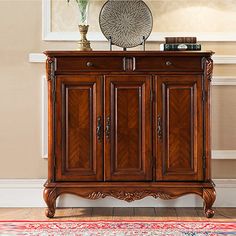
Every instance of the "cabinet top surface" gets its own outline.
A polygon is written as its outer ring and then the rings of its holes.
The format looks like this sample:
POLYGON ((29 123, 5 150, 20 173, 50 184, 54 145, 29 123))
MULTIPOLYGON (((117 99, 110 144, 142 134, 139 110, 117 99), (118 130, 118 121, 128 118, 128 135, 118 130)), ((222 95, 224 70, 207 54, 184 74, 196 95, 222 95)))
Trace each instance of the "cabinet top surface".
POLYGON ((176 57, 180 56, 185 57, 183 56, 209 57, 211 56, 215 53, 211 51, 88 51, 90 52, 82 51, 75 51, 77 50, 69 51, 49 51, 49 50, 44 52, 47 56, 52 57, 58 57, 56 56, 63 57, 86 56, 137 56, 172 56, 176 57))

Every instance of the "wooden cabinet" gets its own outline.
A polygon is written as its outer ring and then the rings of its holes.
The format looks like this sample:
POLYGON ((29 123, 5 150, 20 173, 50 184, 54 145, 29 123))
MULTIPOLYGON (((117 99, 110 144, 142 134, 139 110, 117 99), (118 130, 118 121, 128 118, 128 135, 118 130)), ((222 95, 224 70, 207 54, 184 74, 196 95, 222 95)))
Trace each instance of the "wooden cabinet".
POLYGON ((159 157, 159 165, 156 166, 157 176, 157 180, 161 180, 174 181, 178 180, 185 181, 204 181, 203 170, 203 118, 202 87, 202 80, 200 75, 165 75, 155 78, 156 88, 158 95, 156 106, 157 114, 156 113, 157 130, 156 135, 158 140, 157 144, 158 144, 156 156, 159 157))
POLYGON ((101 95, 102 87, 102 80, 101 76, 85 75, 60 75, 57 77, 56 88, 56 101, 55 105, 56 110, 55 123, 56 128, 55 147, 55 177, 57 181, 99 181, 103 180, 103 160, 102 135, 101 133, 99 138, 97 138, 97 131, 99 124, 102 128, 102 99, 101 95))
POLYGON ((134 75, 130 76, 126 75, 110 75, 105 77, 105 113, 105 121, 104 125, 105 129, 105 181, 152 181, 152 159, 151 136, 151 119, 152 112, 150 95, 152 79, 151 76, 139 75, 134 75))
POLYGON ((211 58, 212 52, 162 52, 158 51, 136 52, 111 52, 47 51, 47 69, 49 100, 49 155, 48 180, 45 184, 44 198, 48 206, 45 214, 49 217, 53 217, 55 212, 55 202, 58 196, 64 193, 71 193, 89 199, 96 199, 110 196, 128 201, 138 200, 148 196, 165 199, 172 199, 186 194, 193 193, 202 197, 204 201, 204 210, 207 217, 212 217, 214 213, 212 206, 216 198, 213 181, 211 181, 210 168, 211 151, 210 142, 210 84, 213 64, 211 58))

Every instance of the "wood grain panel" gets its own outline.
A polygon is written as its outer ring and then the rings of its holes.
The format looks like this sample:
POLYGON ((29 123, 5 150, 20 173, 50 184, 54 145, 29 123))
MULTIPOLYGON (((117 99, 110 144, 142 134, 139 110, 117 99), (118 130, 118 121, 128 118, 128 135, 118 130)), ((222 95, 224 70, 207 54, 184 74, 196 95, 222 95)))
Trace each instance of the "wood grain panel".
POLYGON ((66 170, 73 169, 77 169, 78 172, 82 170, 87 170, 89 171, 93 169, 92 156, 92 141, 93 135, 92 131, 93 117, 92 118, 93 113, 92 106, 93 88, 95 84, 89 86, 85 85, 77 86, 66 86, 65 90, 66 98, 65 96, 66 104, 66 141, 66 170))
POLYGON ((178 168, 178 171, 193 171, 193 155, 192 151, 193 145, 193 136, 194 132, 192 124, 195 123, 193 113, 197 113, 191 109, 196 108, 196 104, 193 104, 193 100, 194 92, 196 89, 196 84, 190 85, 179 85, 174 85, 163 88, 167 94, 168 98, 167 105, 166 103, 167 109, 166 113, 167 123, 168 123, 166 133, 168 141, 167 146, 168 154, 166 162, 166 168, 170 172, 175 172, 178 168))
POLYGON ((158 157, 157 178, 164 180, 203 180, 203 142, 202 135, 203 137, 202 103, 202 80, 201 76, 196 76, 193 75, 189 76, 163 76, 158 79, 157 84, 158 101, 157 116, 161 117, 161 123, 162 137, 157 137, 158 141, 158 157))
POLYGON ((106 105, 105 112, 106 120, 109 116, 111 120, 111 132, 105 143, 105 164, 106 168, 105 175, 106 180, 119 180, 123 181, 130 180, 152 180, 152 172, 151 163, 152 159, 151 150, 151 122, 150 124, 151 114, 150 92, 151 86, 151 77, 147 76, 108 76, 104 79, 106 80, 105 91, 105 97, 106 105))
POLYGON ((57 104, 57 127, 58 145, 56 146, 57 152, 56 159, 57 177, 56 175, 57 180, 85 181, 98 180, 102 180, 103 173, 102 162, 102 144, 98 142, 96 135, 96 126, 98 117, 102 117, 101 96, 101 78, 94 76, 59 76, 57 86, 57 97, 59 102, 57 104))
POLYGON ((124 87, 120 86, 116 86, 115 89, 115 119, 116 121, 115 128, 118 132, 115 132, 115 156, 120 158, 116 159, 115 165, 115 169, 118 171, 123 169, 136 170, 142 168, 141 164, 141 154, 142 148, 141 146, 142 142, 141 137, 142 133, 141 126, 141 105, 142 107, 141 101, 142 95, 141 91, 140 86, 131 86, 130 88, 127 86, 124 87))

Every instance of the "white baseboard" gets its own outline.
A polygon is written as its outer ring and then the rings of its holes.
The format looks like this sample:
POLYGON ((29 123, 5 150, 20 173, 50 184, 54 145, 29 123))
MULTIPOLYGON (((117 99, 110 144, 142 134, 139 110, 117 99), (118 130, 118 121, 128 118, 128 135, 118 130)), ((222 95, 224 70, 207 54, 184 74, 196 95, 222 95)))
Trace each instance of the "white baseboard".
MULTIPOLYGON (((200 197, 193 195, 189 195, 172 200, 167 200, 155 199, 151 197, 129 203, 109 197, 104 199, 94 200, 89 200, 78 197, 73 195, 66 194, 58 198, 57 202, 57 206, 62 207, 155 207, 202 207, 202 200, 200 197)), ((44 179, 0 179, 0 207, 45 207, 45 204, 43 200, 43 185, 45 181, 44 179)), ((236 207, 236 179, 215 179, 214 181, 216 185, 217 197, 214 207, 236 207)))

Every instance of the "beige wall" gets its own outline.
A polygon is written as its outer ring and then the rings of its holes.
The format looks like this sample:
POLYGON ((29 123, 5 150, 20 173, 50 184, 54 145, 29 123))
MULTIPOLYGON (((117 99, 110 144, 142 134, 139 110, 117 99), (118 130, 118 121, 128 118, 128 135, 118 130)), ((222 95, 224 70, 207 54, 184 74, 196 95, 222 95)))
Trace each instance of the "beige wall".
MULTIPOLYGON (((34 52, 41 52, 47 49, 72 49, 76 48, 76 42, 45 42, 41 40, 41 0, 19 0, 9 1, 0 0, 0 30, 1 34, 0 47, 1 56, 0 61, 1 84, 0 89, 0 152, 0 178, 46 178, 47 170, 47 160, 41 159, 41 76, 45 73, 43 64, 34 64, 28 62, 28 54, 34 52)), ((218 86, 213 88, 212 95, 213 125, 213 145, 214 149, 229 149, 236 150, 236 86, 218 86)), ((236 178, 236 160, 229 161, 225 160, 213 160, 213 178, 236 178)), ((213 50, 219 55, 236 55, 236 42, 220 43, 213 42, 209 43, 203 43, 203 48, 213 50)), ((216 65, 214 71, 214 75, 220 76, 236 76, 236 70, 235 65, 216 65)), ((93 49, 107 49, 107 43, 92 43, 93 49)), ((153 49, 158 49, 158 43, 149 43, 146 48, 153 49)))

